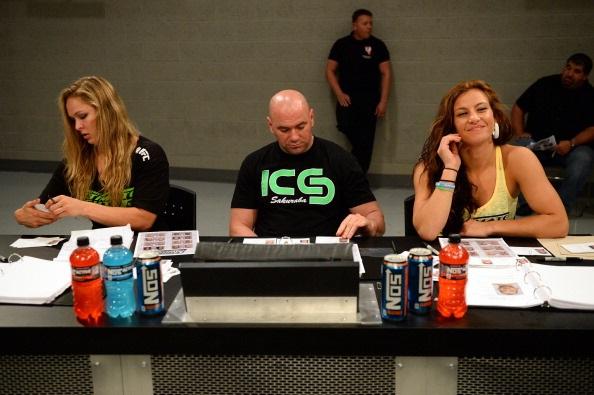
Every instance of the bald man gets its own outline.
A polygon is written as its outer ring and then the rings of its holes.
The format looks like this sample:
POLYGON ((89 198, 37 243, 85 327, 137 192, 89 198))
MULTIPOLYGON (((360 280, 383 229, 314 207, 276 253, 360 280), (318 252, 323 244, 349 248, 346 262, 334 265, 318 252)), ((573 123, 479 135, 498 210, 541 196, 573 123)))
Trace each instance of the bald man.
POLYGON ((270 100, 267 121, 269 129, 276 141, 248 155, 240 169, 231 206, 229 232, 231 236, 277 237, 329 236, 333 235, 348 238, 358 235, 381 236, 385 229, 383 214, 371 190, 364 174, 354 157, 337 145, 313 135, 314 112, 303 95, 296 90, 284 90, 275 94, 270 100))

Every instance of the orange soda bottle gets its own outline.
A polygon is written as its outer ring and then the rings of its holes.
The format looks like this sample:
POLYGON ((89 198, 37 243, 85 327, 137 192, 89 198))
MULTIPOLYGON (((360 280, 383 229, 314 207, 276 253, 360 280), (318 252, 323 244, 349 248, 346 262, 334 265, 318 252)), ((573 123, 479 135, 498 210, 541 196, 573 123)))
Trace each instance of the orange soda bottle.
POLYGON ((85 322, 97 322, 101 317, 104 310, 104 303, 103 299, 104 295, 103 286, 100 270, 100 258, 98 252, 89 245, 89 238, 85 236, 77 238, 77 248, 72 253, 70 258, 72 277, 72 288, 74 303, 74 312, 78 319, 85 322))
POLYGON ((451 234, 448 239, 449 244, 442 248, 439 254, 439 291, 437 309, 441 316, 460 318, 464 316, 467 310, 465 291, 467 280, 467 268, 469 257, 467 250, 460 244, 461 238, 459 234, 451 234))

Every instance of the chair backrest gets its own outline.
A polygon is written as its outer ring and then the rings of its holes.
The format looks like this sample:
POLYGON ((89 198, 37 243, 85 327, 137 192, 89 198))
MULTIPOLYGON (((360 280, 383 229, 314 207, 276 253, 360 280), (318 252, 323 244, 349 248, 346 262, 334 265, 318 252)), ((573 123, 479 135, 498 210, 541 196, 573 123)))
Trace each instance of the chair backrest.
POLYGON ((165 208, 161 215, 161 219, 166 223, 169 230, 192 230, 196 229, 196 192, 187 188, 171 184, 170 186, 169 195, 165 208))
POLYGON ((404 200, 404 226, 405 236, 416 236, 417 234, 416 230, 413 224, 413 210, 415 195, 408 196, 404 200))

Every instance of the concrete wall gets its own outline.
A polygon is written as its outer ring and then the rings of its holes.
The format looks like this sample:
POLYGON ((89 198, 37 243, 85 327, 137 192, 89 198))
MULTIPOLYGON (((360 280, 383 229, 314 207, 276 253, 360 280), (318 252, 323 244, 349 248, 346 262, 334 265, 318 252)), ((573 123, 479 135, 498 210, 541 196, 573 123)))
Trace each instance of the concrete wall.
POLYGON ((94 74, 106 76, 117 87, 141 131, 164 146, 173 167, 236 170, 247 153, 272 140, 265 123, 268 98, 277 90, 291 86, 304 92, 317 112, 315 133, 346 145, 345 140, 334 128, 334 99, 324 78, 325 59, 334 40, 350 32, 350 15, 355 8, 366 7, 374 12, 375 35, 384 40, 392 54, 394 78, 387 118, 379 123, 375 153, 370 172, 384 175, 409 174, 425 137, 440 98, 450 86, 463 79, 481 78, 490 82, 509 106, 528 85, 541 76, 558 72, 569 54, 579 51, 594 55, 594 1, 496 0, 491 1, 391 0, 351 1, 329 0, 194 0, 1 0, 0 11, 0 160, 60 160, 61 132, 55 99, 62 88, 80 76, 94 74))

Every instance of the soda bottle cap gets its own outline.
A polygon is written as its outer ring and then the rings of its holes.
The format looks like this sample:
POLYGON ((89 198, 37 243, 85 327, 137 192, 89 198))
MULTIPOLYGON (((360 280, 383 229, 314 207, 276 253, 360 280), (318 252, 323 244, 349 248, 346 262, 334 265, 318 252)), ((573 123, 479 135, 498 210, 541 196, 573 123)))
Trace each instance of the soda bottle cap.
POLYGON ((89 246, 90 243, 89 240, 88 236, 82 236, 77 238, 77 246, 80 247, 89 246))
POLYGON ((448 239, 449 243, 456 243, 456 244, 461 242, 461 238, 460 234, 450 234, 448 239))
POLYGON ((122 237, 121 235, 113 235, 115 236, 111 236, 110 241, 112 246, 113 245, 121 245, 123 244, 122 237))

